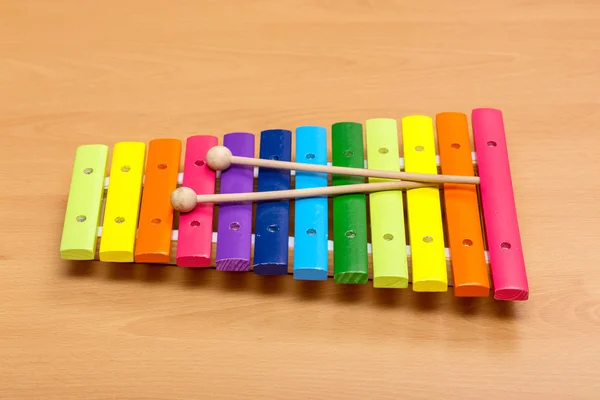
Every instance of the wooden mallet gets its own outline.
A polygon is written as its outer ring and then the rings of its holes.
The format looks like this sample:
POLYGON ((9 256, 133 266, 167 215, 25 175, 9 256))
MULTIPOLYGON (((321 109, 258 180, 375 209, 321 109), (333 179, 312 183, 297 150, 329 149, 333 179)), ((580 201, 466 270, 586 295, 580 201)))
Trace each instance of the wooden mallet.
POLYGON ((394 182, 383 182, 313 188, 276 191, 227 194, 198 195, 191 188, 185 187, 178 188, 171 194, 171 202, 175 210, 182 212, 192 211, 198 203, 215 203, 256 201, 337 195, 352 193, 365 193, 389 190, 404 190, 436 186, 445 183, 470 184, 479 184, 479 177, 412 173, 321 165, 272 160, 233 156, 230 150, 223 146, 215 146, 207 152, 206 160, 208 167, 216 171, 222 171, 228 169, 232 164, 236 164, 281 169, 370 177, 399 180, 394 182))

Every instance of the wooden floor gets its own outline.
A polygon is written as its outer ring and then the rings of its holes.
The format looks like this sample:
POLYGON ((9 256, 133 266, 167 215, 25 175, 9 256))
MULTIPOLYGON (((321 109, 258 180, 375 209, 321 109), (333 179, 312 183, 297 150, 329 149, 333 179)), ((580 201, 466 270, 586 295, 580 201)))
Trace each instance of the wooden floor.
POLYGON ((0 399, 74 399, 472 399, 598 399, 600 395, 600 179, 600 2, 589 0, 516 1, 383 1, 351 0, 174 1, 154 0, 58 1, 6 0, 0 2, 0 304, 0 399), (335 122, 453 111, 469 112, 476 107, 495 107, 504 110, 517 206, 530 283, 531 300, 517 304, 457 301, 450 293, 431 297, 400 291, 295 282, 291 277, 265 279, 250 275, 230 277, 211 271, 186 271, 177 268, 70 263, 59 260, 59 243, 75 148, 82 144, 174 137, 281 128, 293 129, 302 123, 329 126, 335 122))

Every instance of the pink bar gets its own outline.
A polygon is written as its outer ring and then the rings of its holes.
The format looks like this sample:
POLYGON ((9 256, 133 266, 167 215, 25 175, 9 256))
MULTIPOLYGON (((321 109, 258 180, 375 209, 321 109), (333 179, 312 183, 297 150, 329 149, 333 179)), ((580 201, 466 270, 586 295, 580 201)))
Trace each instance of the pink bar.
POLYGON ((494 291, 494 298, 500 300, 527 300, 529 296, 529 291, 521 240, 518 223, 511 176, 502 114, 500 110, 486 108, 474 109, 472 113, 473 134, 478 166, 483 213, 485 222, 487 246, 489 250, 494 291))
MULTIPOLYGON (((200 203, 189 213, 180 213, 176 261, 178 266, 185 267, 209 267, 211 262, 213 223, 213 203, 200 203)), ((216 173, 207 166, 205 160, 206 154, 210 148, 218 145, 218 138, 214 136, 198 135, 187 138, 183 177, 183 186, 190 187, 198 194, 215 194, 216 173)))

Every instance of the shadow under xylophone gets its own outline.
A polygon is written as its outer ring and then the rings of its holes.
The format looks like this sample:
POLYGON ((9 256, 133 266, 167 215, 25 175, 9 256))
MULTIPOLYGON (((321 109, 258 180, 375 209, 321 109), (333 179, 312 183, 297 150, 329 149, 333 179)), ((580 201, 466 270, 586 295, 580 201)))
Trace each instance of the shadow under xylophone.
MULTIPOLYGON (((480 185, 452 183, 410 189, 352 193, 328 196, 261 201, 251 202, 199 202, 190 212, 177 212, 170 198, 179 185, 191 189, 199 195, 253 192, 256 180, 258 192, 320 187, 349 185, 391 181, 390 179, 262 167, 235 164, 220 172, 208 167, 206 157, 209 150, 219 144, 216 136, 200 135, 187 138, 182 174, 179 169, 183 143, 177 139, 157 139, 149 142, 147 157, 145 142, 121 142, 116 144, 107 178, 108 147, 97 143, 77 148, 60 247, 62 259, 171 264, 183 267, 214 267, 221 271, 251 271, 264 275, 292 274, 298 280, 327 280, 331 275, 337 284, 364 284, 371 280, 376 288, 407 288, 411 282, 414 292, 443 292, 453 285, 455 297, 489 297, 491 287, 496 300, 527 300, 529 291, 513 193, 502 113, 497 109, 481 108, 472 111, 474 152, 472 148, 467 115, 455 112, 437 113, 435 126, 431 117, 419 115, 404 117, 399 128, 396 119, 378 118, 366 120, 364 144, 362 123, 342 122, 331 125, 331 159, 328 163, 327 129, 319 126, 299 126, 295 132, 295 154, 292 158, 292 131, 274 128, 260 133, 259 158, 318 165, 329 165, 362 169, 478 177, 480 185), (403 157, 399 157, 400 137, 403 157), (215 216, 217 229, 212 229, 215 216)), ((223 144, 235 156, 254 158, 255 135, 238 131, 224 135, 223 144)))

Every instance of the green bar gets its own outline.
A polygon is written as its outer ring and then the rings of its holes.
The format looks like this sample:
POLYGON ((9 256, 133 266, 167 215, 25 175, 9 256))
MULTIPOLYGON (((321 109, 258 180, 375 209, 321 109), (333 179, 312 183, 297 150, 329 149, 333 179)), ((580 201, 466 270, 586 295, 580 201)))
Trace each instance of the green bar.
MULTIPOLYGON (((358 193, 337 196, 333 198, 334 282, 342 284, 363 284, 368 282, 367 214, 366 195, 358 193)), ((362 125, 358 123, 346 122, 340 122, 332 125, 332 165, 337 166, 357 168, 364 168, 364 151, 362 125)), ((365 177, 333 174, 332 181, 333 186, 365 183, 365 177)))
POLYGON ((61 258, 68 260, 93 260, 96 252, 97 234, 102 201, 108 156, 108 147, 104 145, 84 145, 79 147, 76 152, 62 235, 60 250, 61 258))

